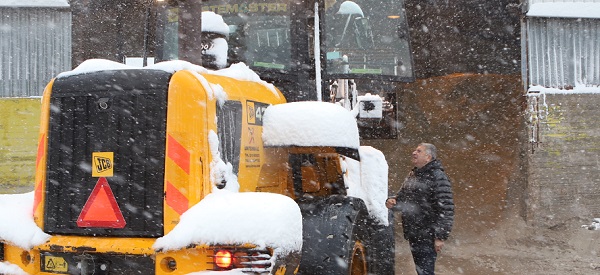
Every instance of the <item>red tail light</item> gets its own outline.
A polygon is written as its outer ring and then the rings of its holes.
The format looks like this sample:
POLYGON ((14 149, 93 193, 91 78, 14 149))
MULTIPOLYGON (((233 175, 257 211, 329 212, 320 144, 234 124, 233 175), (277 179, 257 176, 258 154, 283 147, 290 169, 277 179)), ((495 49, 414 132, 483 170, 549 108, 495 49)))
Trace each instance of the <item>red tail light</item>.
POLYGON ((226 250, 220 250, 215 253, 214 260, 215 264, 220 268, 225 269, 227 269, 231 267, 233 262, 233 256, 231 252, 226 250))
POLYGON ((213 259, 215 266, 215 270, 221 270, 240 269, 243 271, 256 272, 260 272, 267 270, 271 267, 271 253, 267 251, 248 249, 223 248, 216 251, 213 257, 213 259))

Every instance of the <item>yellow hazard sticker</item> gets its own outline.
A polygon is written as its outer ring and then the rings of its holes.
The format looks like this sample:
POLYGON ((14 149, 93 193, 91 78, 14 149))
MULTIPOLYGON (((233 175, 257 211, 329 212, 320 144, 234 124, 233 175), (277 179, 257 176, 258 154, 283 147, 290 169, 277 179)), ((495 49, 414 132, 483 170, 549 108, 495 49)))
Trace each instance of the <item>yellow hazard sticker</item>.
POLYGON ((92 177, 112 177, 114 169, 114 152, 93 152, 92 157, 92 177))
POLYGON ((68 272, 68 263, 62 257, 50 256, 45 256, 44 259, 44 267, 45 271, 60 272, 68 272))
POLYGON ((247 120, 249 124, 255 124, 256 122, 256 112, 254 104, 254 102, 250 101, 248 101, 246 102, 247 106, 247 120))

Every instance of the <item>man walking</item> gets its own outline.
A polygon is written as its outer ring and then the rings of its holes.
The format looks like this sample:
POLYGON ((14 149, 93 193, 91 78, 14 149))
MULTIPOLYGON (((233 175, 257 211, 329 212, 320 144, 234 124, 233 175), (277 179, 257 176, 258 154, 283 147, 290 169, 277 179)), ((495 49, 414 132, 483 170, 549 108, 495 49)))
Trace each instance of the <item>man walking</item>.
POLYGON ((401 211, 404 237, 408 240, 418 275, 434 275, 436 256, 444 247, 444 242, 449 236, 454 221, 454 205, 451 184, 440 162, 437 158, 437 150, 434 145, 427 143, 420 143, 412 154, 412 162, 414 166, 402 186, 396 197, 386 199, 386 207, 391 208, 395 207, 401 211))

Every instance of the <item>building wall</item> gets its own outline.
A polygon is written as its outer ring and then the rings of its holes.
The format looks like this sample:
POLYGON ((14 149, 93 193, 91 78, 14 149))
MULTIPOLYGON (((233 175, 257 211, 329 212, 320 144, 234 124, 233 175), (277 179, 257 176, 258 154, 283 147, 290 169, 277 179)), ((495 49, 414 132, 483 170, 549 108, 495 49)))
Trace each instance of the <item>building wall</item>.
POLYGON ((1 193, 14 191, 33 190, 33 185, 35 173, 35 165, 39 130, 41 98, 0 98, 0 187, 1 193))
POLYGON ((522 95, 520 79, 518 75, 468 74, 456 74, 447 76, 424 79, 398 86, 397 90, 399 121, 399 137, 395 139, 362 140, 361 144, 375 147, 383 152, 389 165, 389 174, 390 194, 397 193, 412 166, 410 156, 418 144, 422 142, 433 143, 438 149, 438 157, 442 162, 452 183, 455 206, 455 224, 452 235, 457 237, 462 236, 466 238, 492 230, 506 217, 520 211, 526 176, 523 165, 524 161, 521 144, 527 144, 524 116, 525 99, 522 95))
MULTIPOLYGON (((146 6, 156 1, 136 0, 70 0, 73 18, 73 43, 72 66, 76 67, 84 61, 90 59, 98 58, 111 60, 122 63, 125 57, 142 57, 144 50, 144 35, 146 23, 146 6)), ((149 44, 151 52, 153 43, 149 44)), ((153 41, 153 37, 149 37, 149 41, 153 41)), ((148 27, 153 28, 152 23, 148 27)))
POLYGON ((541 94, 528 97, 529 113, 531 122, 528 132, 530 136, 530 147, 528 161, 529 165, 527 211, 527 220, 534 225, 545 226, 549 227, 559 225, 569 219, 578 218, 589 219, 598 217, 600 210, 600 146, 600 108, 600 93, 579 94, 541 94))
POLYGON ((600 103, 600 15, 590 13, 589 9, 600 7, 600 0, 559 1, 555 0, 530 0, 525 2, 523 31, 525 36, 523 59, 527 61, 523 75, 528 102, 527 114, 529 122, 527 133, 529 137, 527 160, 528 171, 524 212, 528 222, 534 225, 546 227, 558 226, 572 219, 589 219, 597 217, 600 212, 600 156, 600 122, 597 118, 600 114, 598 107, 600 103), (562 11, 566 7, 572 7, 569 11, 562 11))
POLYGON ((44 88, 51 78, 64 71, 71 69, 71 16, 69 8, 4 7, 0 4, 0 97, 16 97, 41 96, 44 88))

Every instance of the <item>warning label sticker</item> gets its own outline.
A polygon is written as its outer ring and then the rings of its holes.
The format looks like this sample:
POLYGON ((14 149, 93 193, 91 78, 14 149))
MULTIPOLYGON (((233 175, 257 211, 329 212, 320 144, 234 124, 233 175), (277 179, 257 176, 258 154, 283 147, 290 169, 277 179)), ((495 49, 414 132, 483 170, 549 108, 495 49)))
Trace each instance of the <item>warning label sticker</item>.
POLYGON ((44 263, 43 268, 44 266, 45 271, 60 272, 67 272, 68 270, 68 264, 65 260, 65 259, 61 257, 51 256, 44 256, 44 263))
POLYGON ((114 168, 114 152, 92 152, 92 161, 93 165, 92 170, 92 177, 112 177, 114 168))

